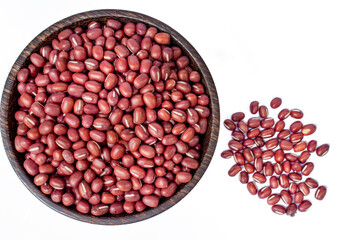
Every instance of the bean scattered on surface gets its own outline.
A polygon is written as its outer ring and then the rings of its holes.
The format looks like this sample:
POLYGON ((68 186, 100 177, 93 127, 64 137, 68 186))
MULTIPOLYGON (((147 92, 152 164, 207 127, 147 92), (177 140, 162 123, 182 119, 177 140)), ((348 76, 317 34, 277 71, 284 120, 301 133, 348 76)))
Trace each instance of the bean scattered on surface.
MULTIPOLYGON (((314 195, 316 200, 321 200, 325 197, 327 189, 323 186, 319 186, 318 182, 314 179, 309 177, 303 178, 311 174, 314 168, 314 163, 308 161, 311 154, 315 152, 317 156, 322 157, 329 151, 329 144, 318 145, 316 140, 305 141, 304 138, 314 133, 317 128, 315 124, 303 124, 301 120, 305 114, 299 109, 290 109, 284 108, 278 111, 278 120, 271 118, 269 110, 265 105, 260 105, 259 101, 251 101, 249 108, 251 114, 257 114, 260 116, 251 116, 246 122, 245 113, 241 112, 234 113, 231 118, 224 121, 225 126, 231 133, 232 139, 228 144, 229 149, 221 153, 221 158, 234 158, 235 164, 229 169, 228 176, 234 176, 239 174, 239 181, 244 184, 247 184, 247 188, 251 195, 257 195, 261 199, 266 198, 273 212, 281 215, 285 214, 292 217, 298 212, 306 212, 312 205, 310 201, 303 198, 309 196, 311 189, 317 189, 314 195), (287 130, 285 121, 289 121, 289 118, 292 122, 287 130), (281 199, 284 206, 278 204, 281 199)), ((270 101, 270 109, 276 109, 280 107, 282 103, 282 99, 277 97, 270 101)))

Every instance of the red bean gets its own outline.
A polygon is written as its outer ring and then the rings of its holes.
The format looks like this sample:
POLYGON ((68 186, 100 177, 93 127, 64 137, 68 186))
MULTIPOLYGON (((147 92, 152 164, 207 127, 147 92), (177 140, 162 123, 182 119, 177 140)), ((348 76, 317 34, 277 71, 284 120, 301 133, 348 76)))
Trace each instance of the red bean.
POLYGON ((310 188, 317 188, 319 185, 317 181, 312 178, 308 178, 305 180, 305 184, 310 188))
POLYGON ((237 112, 233 114, 232 113, 231 119, 232 121, 237 122, 238 122, 244 119, 245 115, 243 112, 237 112))
POLYGON ((324 144, 322 145, 318 147, 317 146, 316 153, 317 155, 321 157, 325 155, 329 150, 329 146, 328 144, 324 144))
POLYGON ((273 205, 272 207, 272 211, 277 214, 281 215, 285 214, 286 210, 283 206, 279 205, 273 205))
POLYGON ((270 195, 272 191, 270 187, 266 186, 262 188, 258 191, 258 197, 261 199, 266 198, 270 195))
POLYGON ((277 194, 272 194, 267 198, 267 202, 269 205, 273 205, 277 204, 280 200, 280 196, 277 194))
POLYGON ((234 131, 236 127, 233 121, 229 119, 226 119, 224 122, 224 124, 225 128, 226 128, 231 131, 234 131))
POLYGON ((247 188, 250 193, 250 194, 255 195, 257 194, 257 188, 255 184, 253 183, 255 182, 250 182, 248 183, 247 184, 247 188))
POLYGON ((258 101, 254 101, 250 103, 250 111, 252 114, 256 114, 258 111, 259 107, 259 103, 258 101))
POLYGON ((300 212, 304 212, 306 211, 311 207, 312 203, 310 201, 306 200, 305 200, 299 204, 298 209, 300 212))
POLYGON ((318 200, 323 200, 323 199, 325 196, 327 191, 326 187, 322 186, 321 186, 319 187, 318 187, 315 193, 315 198, 318 200))
POLYGON ((290 110, 288 109, 284 109, 280 111, 278 115, 278 118, 281 120, 285 120, 290 114, 290 110))
POLYGON ((279 106, 283 103, 282 102, 281 98, 277 97, 275 97, 275 98, 271 100, 270 104, 271 108, 275 109, 279 107, 281 107, 279 106))
MULTIPOLYGON (((40 49, 40 54, 34 52, 30 57, 31 64, 20 70, 17 76, 20 96, 18 103, 22 109, 15 114, 18 125, 14 143, 16 150, 25 154, 24 169, 34 177, 34 183, 55 202, 70 206, 74 204, 79 212, 100 216, 108 213, 119 214, 123 212, 143 211, 147 207, 157 207, 162 196, 169 197, 176 193, 177 185, 189 182, 193 176, 192 170, 198 168, 200 164, 201 135, 207 132, 207 119, 211 113, 209 106, 210 99, 205 92, 205 87, 201 82, 201 74, 189 66, 191 59, 183 54, 180 48, 172 46, 171 36, 167 33, 159 32, 153 27, 148 28, 144 23, 126 23, 123 27, 121 22, 109 18, 104 26, 95 20, 89 23, 86 30, 81 27, 61 31, 52 42, 52 46, 45 46, 40 49), (125 203, 118 202, 125 198, 125 203)), ((231 144, 232 148, 241 149, 241 146, 231 144)), ((233 119, 243 118, 241 114, 233 119)))
POLYGON ((304 125, 301 130, 302 133, 307 136, 308 135, 309 135, 313 134, 316 130, 316 125, 312 124, 306 124, 308 125, 304 125))
POLYGON ((297 212, 297 208, 296 204, 292 203, 286 208, 286 213, 287 215, 292 217, 295 216, 296 212, 297 212))

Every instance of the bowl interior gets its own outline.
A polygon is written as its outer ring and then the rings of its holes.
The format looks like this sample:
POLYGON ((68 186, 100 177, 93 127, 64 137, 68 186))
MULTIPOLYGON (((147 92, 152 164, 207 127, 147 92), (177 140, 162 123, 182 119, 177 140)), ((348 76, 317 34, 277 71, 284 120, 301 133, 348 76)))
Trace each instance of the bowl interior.
POLYGON ((217 94, 215 86, 209 71, 204 62, 200 56, 187 40, 174 30, 165 24, 151 17, 138 13, 120 10, 97 10, 73 15, 54 24, 41 33, 25 48, 16 61, 12 68, 6 81, 2 97, 1 118, 1 129, 4 146, 11 164, 17 175, 27 188, 41 201, 49 207, 69 217, 85 222, 110 225, 125 224, 140 221, 156 215, 168 209, 179 201, 193 188, 203 175, 210 162, 216 146, 219 128, 219 106, 217 94), (154 26, 160 31, 166 32, 170 34, 172 43, 180 48, 191 60, 190 66, 201 73, 202 77, 202 82, 210 99, 211 114, 208 118, 208 128, 206 134, 201 137, 202 148, 201 151, 201 163, 198 169, 193 172, 194 176, 190 182, 179 186, 177 191, 172 197, 162 200, 157 208, 150 208, 140 213, 129 214, 124 214, 116 216, 107 215, 98 217, 78 213, 73 207, 71 208, 52 202, 50 198, 41 192, 40 189, 33 184, 33 177, 27 174, 22 165, 24 159, 24 155, 15 151, 14 144, 14 139, 16 135, 17 122, 14 117, 14 113, 19 109, 17 102, 19 95, 16 88, 17 84, 16 76, 18 71, 30 63, 29 55, 34 52, 38 52, 41 47, 45 45, 51 45, 51 41, 55 38, 60 31, 66 28, 74 28, 78 26, 84 27, 92 21, 97 21, 103 24, 110 18, 117 19, 123 23, 132 22, 143 22, 149 27, 154 26))

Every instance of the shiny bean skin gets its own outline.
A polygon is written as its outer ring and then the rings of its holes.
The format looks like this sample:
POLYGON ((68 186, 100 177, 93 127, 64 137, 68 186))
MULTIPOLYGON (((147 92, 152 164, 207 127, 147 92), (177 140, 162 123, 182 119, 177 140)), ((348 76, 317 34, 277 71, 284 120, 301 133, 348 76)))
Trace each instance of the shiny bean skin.
POLYGON ((311 207, 312 203, 310 201, 306 200, 305 200, 299 204, 298 209, 300 212, 304 212, 306 211, 311 207))
POLYGON ((286 210, 283 206, 279 205, 273 205, 271 209, 272 209, 273 212, 279 215, 281 215, 285 214, 286 210))
POLYGON ((318 200, 323 200, 326 194, 327 190, 325 186, 321 186, 319 187, 318 187, 315 193, 315 198, 318 200))

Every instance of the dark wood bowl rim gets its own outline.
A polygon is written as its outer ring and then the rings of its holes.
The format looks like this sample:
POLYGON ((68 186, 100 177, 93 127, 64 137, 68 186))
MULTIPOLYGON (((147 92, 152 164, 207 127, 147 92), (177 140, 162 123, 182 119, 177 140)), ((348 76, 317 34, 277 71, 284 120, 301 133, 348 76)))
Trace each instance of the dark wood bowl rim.
MULTIPOLYGON (((211 161, 217 143, 219 128, 220 112, 218 98, 216 88, 208 68, 199 54, 188 41, 172 28, 160 21, 146 15, 130 11, 122 10, 94 10, 73 15, 62 20, 50 26, 42 32, 30 42, 22 52, 12 67, 4 86, 1 105, 1 130, 4 147, 12 167, 21 181, 36 198, 52 209, 68 217, 81 221, 95 224, 112 225, 128 224, 144 220, 154 216, 168 209, 185 197, 198 182, 203 175, 211 161), (192 66, 202 74, 206 91, 210 98, 211 115, 209 118, 209 125, 207 133, 209 140, 205 151, 202 155, 202 160, 199 168, 195 171, 195 175, 189 183, 185 184, 171 197, 162 202, 158 207, 145 210, 144 212, 129 215, 113 216, 107 215, 99 217, 95 217, 89 214, 80 214, 75 210, 56 203, 52 202, 50 198, 42 193, 40 189, 33 184, 32 178, 27 174, 22 165, 17 159, 18 154, 15 151, 13 143, 15 129, 10 129, 9 122, 15 121, 12 111, 17 103, 13 101, 16 88, 16 78, 17 72, 29 62, 29 57, 31 53, 39 50, 45 40, 49 41, 52 36, 56 36, 60 30, 66 27, 75 26, 81 21, 81 25, 92 20, 106 19, 111 18, 119 19, 124 22, 130 21, 135 22, 142 22, 150 26, 155 26, 161 31, 168 32, 172 37, 172 41, 178 46, 182 48, 185 53, 191 60, 192 66)), ((211 196, 205 196, 208 200, 211 196)))

